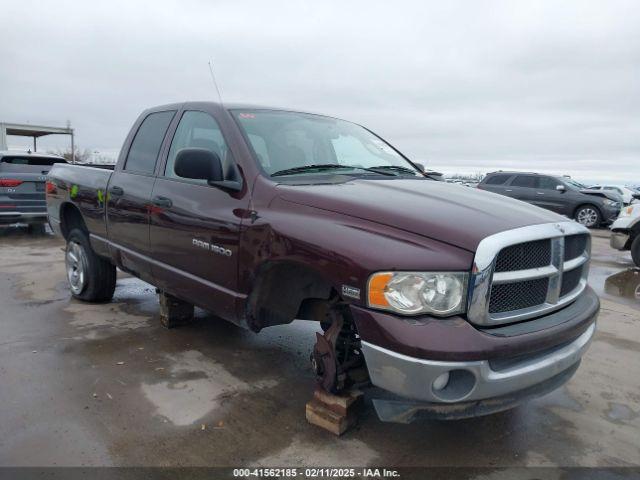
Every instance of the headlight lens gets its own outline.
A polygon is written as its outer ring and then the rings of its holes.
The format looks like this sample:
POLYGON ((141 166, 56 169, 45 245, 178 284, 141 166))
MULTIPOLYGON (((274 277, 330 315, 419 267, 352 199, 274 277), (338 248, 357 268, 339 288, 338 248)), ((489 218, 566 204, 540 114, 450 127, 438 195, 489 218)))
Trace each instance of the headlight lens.
POLYGON ((445 316, 464 312, 466 304, 466 296, 468 280, 468 274, 464 272, 380 272, 371 276, 368 286, 368 302, 370 307, 393 311, 404 315, 431 314, 441 316, 445 316))
POLYGON ((612 200, 607 199, 606 201, 605 199, 605 204, 610 205, 608 206, 616 207, 620 206, 620 203, 612 200))
POLYGON ((620 216, 624 217, 629 216, 631 215, 634 210, 634 206, 629 206, 621 210, 620 216))

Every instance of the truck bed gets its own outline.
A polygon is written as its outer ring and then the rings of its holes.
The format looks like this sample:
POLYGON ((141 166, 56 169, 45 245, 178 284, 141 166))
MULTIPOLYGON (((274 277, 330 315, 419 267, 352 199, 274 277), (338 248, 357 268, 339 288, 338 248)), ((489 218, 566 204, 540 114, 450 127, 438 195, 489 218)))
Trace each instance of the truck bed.
POLYGON ((59 223, 61 214, 60 207, 63 202, 71 202, 79 208, 89 231, 99 236, 106 237, 105 210, 105 204, 108 184, 114 165, 56 164, 50 171, 47 179, 48 183, 47 194, 47 212, 52 223, 59 223))

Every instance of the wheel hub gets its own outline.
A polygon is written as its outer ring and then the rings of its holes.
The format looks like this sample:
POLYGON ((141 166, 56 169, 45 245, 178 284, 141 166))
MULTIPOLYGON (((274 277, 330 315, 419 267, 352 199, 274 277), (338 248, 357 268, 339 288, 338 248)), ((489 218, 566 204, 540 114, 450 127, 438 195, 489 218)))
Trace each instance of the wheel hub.
POLYGON ((84 290, 86 282, 86 277, 87 261, 83 248, 79 243, 73 241, 68 243, 65 260, 67 275, 71 291, 75 294, 80 294, 84 290))

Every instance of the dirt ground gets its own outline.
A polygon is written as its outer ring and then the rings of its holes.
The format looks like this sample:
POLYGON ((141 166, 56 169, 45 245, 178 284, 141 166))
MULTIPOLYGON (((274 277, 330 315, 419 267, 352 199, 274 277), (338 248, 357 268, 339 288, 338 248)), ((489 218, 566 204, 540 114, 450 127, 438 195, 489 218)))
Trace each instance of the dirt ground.
POLYGON ((303 411, 313 389, 313 377, 307 361, 316 325, 300 321, 256 334, 234 327, 201 310, 195 323, 172 331, 159 326, 157 297, 151 285, 121 274, 113 303, 86 305, 71 299, 66 286, 61 240, 51 236, 29 236, 23 228, 0 229, 0 466, 69 466, 73 465, 200 466, 374 465, 393 466, 624 466, 640 464, 640 271, 632 269, 630 256, 610 249, 606 231, 595 232, 590 283, 602 297, 602 309, 594 341, 575 377, 560 390, 507 412, 470 420, 403 425, 380 423, 369 404, 358 426, 339 439, 308 424, 303 411))

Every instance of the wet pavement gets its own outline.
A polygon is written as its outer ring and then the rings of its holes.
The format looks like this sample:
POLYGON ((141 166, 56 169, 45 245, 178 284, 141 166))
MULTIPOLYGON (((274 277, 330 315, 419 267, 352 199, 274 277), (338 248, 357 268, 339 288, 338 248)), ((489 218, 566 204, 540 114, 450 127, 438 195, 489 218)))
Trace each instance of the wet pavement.
POLYGON ((113 302, 102 304, 84 304, 70 299, 64 277, 62 241, 51 236, 31 236, 21 229, 1 229, 0 236, 0 465, 62 466, 67 465, 206 466, 288 465, 487 466, 624 466, 640 464, 640 273, 633 268, 629 254, 610 250, 606 231, 595 232, 590 283, 602 297, 602 308, 596 338, 575 377, 560 390, 507 412, 470 420, 422 422, 406 425, 380 423, 369 404, 358 426, 339 439, 306 423, 303 410, 314 385, 308 362, 315 324, 300 321, 267 329, 256 336, 199 310, 194 324, 169 331, 159 326, 157 297, 151 286, 121 273, 113 302))

